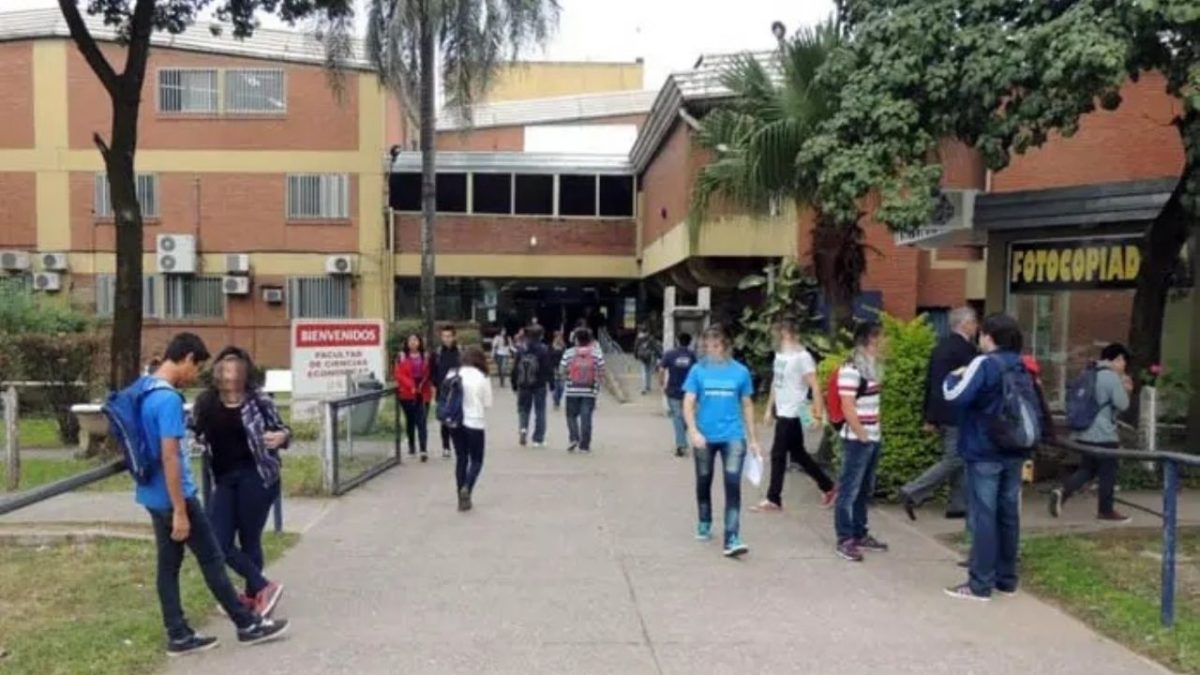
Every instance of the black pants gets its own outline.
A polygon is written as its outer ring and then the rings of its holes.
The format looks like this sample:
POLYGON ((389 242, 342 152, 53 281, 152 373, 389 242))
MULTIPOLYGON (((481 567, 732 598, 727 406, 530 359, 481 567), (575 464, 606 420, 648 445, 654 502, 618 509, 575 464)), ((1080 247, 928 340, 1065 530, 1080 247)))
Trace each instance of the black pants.
POLYGON ((771 473, 767 495, 767 499, 777 505, 781 505, 782 490, 789 457, 801 465, 807 474, 815 481, 822 492, 827 492, 834 488, 834 483, 809 454, 805 448, 803 424, 799 418, 776 418, 774 437, 771 453, 771 473))
POLYGON ((485 444, 485 430, 468 428, 464 426, 454 430, 454 437, 456 457, 456 483, 459 490, 465 488, 471 492, 477 481, 483 466, 485 444))
POLYGON ((452 434, 453 430, 445 424, 440 424, 440 433, 441 443, 443 451, 448 452, 451 450, 452 434))
POLYGON ((245 593, 253 597, 269 584, 263 574, 264 562, 262 535, 271 508, 279 496, 280 484, 277 480, 272 486, 266 487, 255 466, 251 465, 233 470, 216 478, 216 484, 208 511, 216 537, 230 568, 245 580, 245 593))
MULTIPOLYGON (((1094 478, 1098 478, 1099 485, 1098 506, 1098 513, 1102 515, 1112 514, 1115 509, 1115 485, 1118 471, 1119 461, 1113 458, 1102 458, 1084 454, 1081 458, 1081 462, 1077 470, 1062 485, 1064 501, 1079 490, 1094 478)), ((1084 445, 1110 449, 1120 448, 1118 443, 1080 443, 1084 445)))
POLYGON ((405 422, 405 428, 410 454, 415 454, 418 440, 420 452, 426 455, 427 447, 427 408, 424 402, 420 400, 400 400, 401 405, 404 412, 405 422))
POLYGON ((186 638, 193 633, 184 615, 179 586, 179 575, 184 556, 184 545, 190 548, 198 563, 209 590, 238 628, 245 628, 254 624, 257 618, 238 601, 237 592, 225 572, 225 561, 212 527, 199 501, 193 498, 185 501, 191 528, 189 537, 183 543, 172 540, 173 510, 148 510, 151 516, 157 547, 157 590, 168 638, 174 640, 186 638))

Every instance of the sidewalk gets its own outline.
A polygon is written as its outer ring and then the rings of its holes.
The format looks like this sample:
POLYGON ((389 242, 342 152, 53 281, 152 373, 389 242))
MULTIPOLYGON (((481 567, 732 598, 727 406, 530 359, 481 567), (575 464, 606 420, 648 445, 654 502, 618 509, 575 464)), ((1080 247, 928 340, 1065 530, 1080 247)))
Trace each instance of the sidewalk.
MULTIPOLYGON (((855 566, 835 558, 830 513, 816 509, 814 488, 800 474, 789 475, 787 513, 777 517, 745 513, 743 532, 752 552, 741 562, 722 559, 718 544, 694 542, 694 491, 691 462, 671 457, 669 424, 646 403, 621 407, 602 402, 593 456, 567 455, 561 418, 551 418, 551 450, 519 449, 515 442, 515 404, 509 392, 501 391, 490 419, 488 454, 473 513, 455 512, 451 465, 438 459, 395 469, 337 502, 271 573, 289 586, 279 612, 295 621, 288 640, 254 649, 239 648, 224 622, 208 626, 226 642, 216 651, 173 662, 170 673, 517 673, 925 673, 1153 673, 1161 670, 1028 594, 983 605, 950 601, 940 589, 963 578, 952 553, 897 515, 880 512, 874 528, 894 549, 855 566)), ((716 485, 717 512, 723 497, 716 485)))

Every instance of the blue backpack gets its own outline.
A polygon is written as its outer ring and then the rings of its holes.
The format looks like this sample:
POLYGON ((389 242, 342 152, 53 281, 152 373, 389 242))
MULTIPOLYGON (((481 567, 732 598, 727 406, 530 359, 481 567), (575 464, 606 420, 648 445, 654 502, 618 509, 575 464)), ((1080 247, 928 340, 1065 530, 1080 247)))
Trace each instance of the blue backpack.
POLYGON ((441 424, 452 429, 461 426, 463 421, 463 392, 462 379, 456 369, 449 374, 438 389, 438 394, 436 416, 441 424))
POLYGON ((1066 408, 1066 416, 1069 427, 1074 431, 1087 431, 1099 415, 1102 409, 1097 396, 1097 382, 1100 369, 1093 363, 1088 366, 1070 385, 1067 393, 1066 408))
POLYGON ((144 428, 141 422, 141 411, 145 399, 155 391, 166 390, 183 397, 168 384, 155 378, 141 377, 126 388, 110 393, 101 409, 109 422, 109 434, 120 446, 124 455, 127 469, 138 484, 148 484, 161 465, 158 449, 146 441, 144 428))
POLYGON ((992 358, 1000 370, 1000 403, 996 411, 987 421, 987 434, 999 451, 1014 454, 1023 454, 1034 449, 1042 438, 1041 407, 1032 377, 1021 362, 1009 367, 998 358, 992 358))

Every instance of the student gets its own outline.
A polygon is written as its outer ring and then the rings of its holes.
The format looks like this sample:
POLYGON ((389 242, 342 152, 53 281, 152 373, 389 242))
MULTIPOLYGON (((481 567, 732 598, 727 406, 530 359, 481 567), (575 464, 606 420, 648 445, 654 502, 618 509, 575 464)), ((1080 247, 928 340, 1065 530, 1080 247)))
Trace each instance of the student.
POLYGON ((855 562, 863 561, 863 551, 886 552, 889 546, 868 533, 868 506, 875 489, 877 467, 881 451, 880 407, 882 372, 880 360, 883 338, 882 325, 872 322, 859 324, 854 333, 855 348, 852 358, 839 368, 837 378, 838 393, 846 421, 839 433, 842 440, 843 455, 835 506, 835 529, 837 540, 836 553, 844 559, 855 562))
POLYGON ((948 375, 943 385, 943 398, 957 409, 959 434, 958 449, 966 464, 968 499, 967 512, 971 537, 968 581, 944 590, 953 598, 988 601, 994 591, 1007 595, 1015 594, 1018 584, 1017 559, 1019 546, 1021 471, 1028 454, 1001 447, 994 436, 994 423, 1005 402, 1003 380, 1006 373, 1031 400, 1036 394, 1035 383, 1022 362, 1022 332, 1016 321, 1007 315, 995 314, 986 318, 981 328, 980 343, 982 354, 971 361, 970 365, 948 375))
POLYGON ((689 440, 694 450, 697 502, 699 515, 696 536, 699 541, 711 539, 712 507, 711 489, 715 457, 718 453, 722 460, 725 498, 723 554, 728 557, 738 557, 750 551, 740 536, 741 477, 747 450, 761 459, 754 423, 753 388, 749 370, 742 364, 732 358, 730 341, 723 328, 713 324, 703 334, 706 357, 691 369, 684 384, 683 412, 688 428, 689 440))
MULTIPOLYGON (((1127 372, 1130 353, 1122 344, 1114 343, 1105 347, 1101 352, 1099 361, 1094 364, 1094 386, 1089 395, 1094 395, 1096 415, 1085 429, 1072 431, 1071 440, 1081 444, 1099 448, 1116 449, 1121 447, 1117 422, 1119 414, 1129 409, 1133 383, 1127 372)), ((1102 521, 1125 523, 1132 519, 1115 509, 1115 487, 1119 460, 1083 454, 1077 470, 1058 488, 1051 491, 1049 507, 1052 517, 1059 517, 1063 503, 1093 479, 1098 478, 1099 486, 1097 518, 1102 521)))
POLYGON ((961 307, 950 312, 949 320, 952 332, 938 343, 931 355, 928 370, 923 411, 926 428, 938 432, 942 451, 942 458, 919 476, 901 488, 899 492, 906 513, 911 520, 916 520, 916 508, 931 497, 943 483, 950 483, 950 494, 945 513, 947 518, 960 518, 965 516, 964 489, 965 467, 957 448, 958 433, 956 411, 943 397, 942 384, 949 373, 967 366, 977 354, 975 343, 978 330, 977 313, 971 307, 961 307))
POLYGON ((643 386, 642 394, 646 395, 650 393, 655 365, 661 355, 657 342, 647 326, 642 325, 635 339, 634 348, 634 355, 641 365, 643 386))
POLYGON ((519 445, 525 446, 529 437, 529 427, 531 416, 535 418, 532 439, 534 446, 540 448, 545 447, 546 425, 546 399, 558 361, 552 361, 550 351, 542 342, 543 330, 540 326, 531 326, 525 329, 525 342, 515 353, 513 375, 513 387, 517 394, 519 438, 519 445))
POLYGON ((659 364, 662 380, 662 387, 667 399, 669 414, 674 432, 674 448, 676 456, 685 457, 688 448, 687 429, 682 409, 684 395, 683 386, 691 369, 696 365, 697 359, 691 348, 692 336, 684 331, 677 336, 677 347, 663 355, 659 364))
POLYGON ((575 332, 575 345, 564 353, 559 368, 565 379, 566 416, 569 435, 568 453, 577 449, 584 453, 590 453, 593 428, 592 421, 600 386, 604 376, 605 360, 594 343, 591 331, 586 328, 578 328, 575 332))
MULTIPOLYGON (((444 381, 449 373, 458 369, 461 363, 461 356, 457 341, 456 327, 451 324, 445 324, 440 331, 441 344, 433 359, 434 363, 432 383, 434 388, 434 394, 436 398, 444 381)), ((440 436, 442 447, 443 459, 449 459, 451 451, 451 430, 446 424, 440 424, 440 436)))
POLYGON ((810 353, 799 343, 797 325, 790 321, 781 321, 772 329, 776 349, 774 361, 772 385, 763 421, 765 425, 775 418, 775 430, 771 453, 771 473, 766 499, 751 509, 758 512, 779 512, 782 508, 782 491, 789 454, 816 483, 821 493, 821 506, 826 509, 833 505, 837 492, 835 484, 806 451, 804 435, 804 419, 815 429, 823 428, 824 408, 816 374, 816 364, 810 353), (811 413, 808 402, 811 394, 812 403, 811 413))
POLYGON ((271 507, 279 499, 281 462, 278 451, 287 447, 291 432, 283 422, 273 401, 250 380, 255 369, 248 353, 238 347, 227 347, 217 355, 212 370, 212 385, 201 394, 196 401, 193 427, 200 442, 206 445, 216 486, 208 507, 208 515, 229 567, 245 580, 245 592, 238 600, 262 616, 270 616, 283 593, 283 585, 269 580, 264 575, 262 535, 271 507))
POLYGON ((565 386, 565 380, 561 375, 557 366, 561 361, 566 349, 566 344, 563 338, 563 332, 560 330, 554 332, 554 334, 550 349, 551 362, 555 365, 553 380, 553 406, 555 411, 560 410, 564 394, 565 386))
POLYGON ((479 348, 471 347, 462 354, 462 366, 457 372, 461 379, 462 395, 463 423, 454 432, 456 459, 456 481, 459 511, 465 511, 473 509, 473 491, 483 466, 485 446, 486 410, 492 406, 493 396, 490 380, 487 374, 488 367, 486 355, 479 348))
POLYGON ((144 443, 159 450, 158 465, 148 482, 136 485, 136 501, 150 513, 157 547, 157 589, 168 639, 167 654, 175 656, 206 650, 217 646, 218 639, 196 633, 187 623, 180 596, 179 575, 186 545, 195 556, 209 590, 235 625, 239 642, 245 644, 262 643, 279 637, 289 628, 287 620, 263 618, 238 600, 237 592, 226 574, 224 557, 199 499, 184 441, 186 434, 183 398, 178 389, 193 384, 210 355, 202 340, 193 333, 180 333, 171 340, 155 373, 138 380, 141 389, 155 388, 142 398, 139 430, 144 443))
POLYGON ((432 399, 432 365, 426 352, 423 340, 420 336, 413 334, 407 338, 403 351, 397 358, 394 374, 397 385, 397 396, 404 413, 405 427, 409 448, 409 455, 415 455, 419 443, 421 462, 427 462, 427 424, 428 406, 432 399))
POLYGON ((503 388, 508 372, 507 368, 509 359, 513 351, 513 343, 507 332, 506 328, 502 327, 497 335, 493 337, 492 344, 492 356, 496 365, 498 381, 501 388, 503 388))

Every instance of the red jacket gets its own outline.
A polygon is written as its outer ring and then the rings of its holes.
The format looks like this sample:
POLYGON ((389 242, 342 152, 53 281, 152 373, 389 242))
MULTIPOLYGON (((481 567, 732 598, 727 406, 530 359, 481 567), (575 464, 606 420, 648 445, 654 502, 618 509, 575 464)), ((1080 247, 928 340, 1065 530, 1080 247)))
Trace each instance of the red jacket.
POLYGON ((397 358, 394 369, 394 377, 397 384, 397 394, 399 399, 405 401, 421 400, 428 404, 432 399, 432 361, 428 355, 423 357, 423 365, 420 372, 416 372, 416 366, 417 360, 403 354, 397 358))

